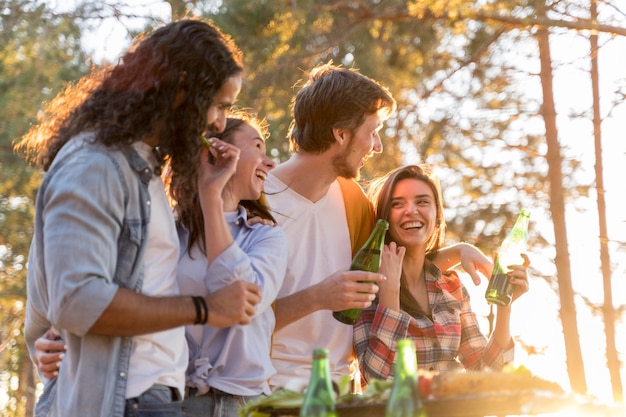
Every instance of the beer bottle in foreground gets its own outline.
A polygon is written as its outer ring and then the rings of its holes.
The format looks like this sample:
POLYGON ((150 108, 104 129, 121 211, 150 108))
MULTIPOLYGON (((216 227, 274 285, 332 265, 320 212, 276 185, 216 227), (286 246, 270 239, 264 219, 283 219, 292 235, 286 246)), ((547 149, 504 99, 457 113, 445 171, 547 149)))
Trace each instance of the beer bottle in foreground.
MULTIPOLYGON (((378 272, 380 266, 382 249, 385 241, 385 235, 389 225, 387 221, 379 219, 374 229, 366 242, 353 259, 351 265, 350 270, 360 270, 372 272, 378 272)), ((343 311, 333 312, 333 316, 338 320, 343 323, 351 325, 355 324, 360 316, 362 309, 349 309, 343 311)))
POLYGON ((493 271, 489 281, 485 296, 489 303, 501 306, 508 306, 512 300, 513 285, 509 283, 509 278, 507 274, 508 266, 522 264, 524 260, 520 255, 527 251, 528 228, 530 215, 530 211, 526 209, 522 209, 512 229, 502 243, 498 251, 495 259, 493 271))
POLYGON ((326 349, 315 349, 313 353, 313 361, 310 379, 306 392, 304 401, 299 413, 299 417, 337 417, 334 395, 327 356, 329 351, 326 349))
POLYGON ((385 413, 385 417, 425 417, 427 416, 423 400, 422 400, 418 382, 418 369, 415 345, 411 339, 402 339, 397 342, 397 348, 394 369, 395 373, 390 395, 386 405, 385 413))

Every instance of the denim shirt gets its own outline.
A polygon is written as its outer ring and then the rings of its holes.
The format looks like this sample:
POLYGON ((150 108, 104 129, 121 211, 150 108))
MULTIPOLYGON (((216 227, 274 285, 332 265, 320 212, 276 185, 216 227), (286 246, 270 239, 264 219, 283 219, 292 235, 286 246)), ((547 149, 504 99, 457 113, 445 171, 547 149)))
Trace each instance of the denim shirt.
POLYGON ((73 138, 61 149, 44 178, 37 195, 34 234, 29 256, 25 337, 31 356, 35 354, 34 343, 52 324, 59 329, 68 349, 57 377, 47 382, 36 408, 35 416, 124 416, 126 384, 132 341, 132 337, 111 337, 87 333, 112 300, 119 286, 141 292, 144 271, 143 262, 150 212, 149 180, 153 174, 147 162, 129 145, 116 150, 94 142, 92 134, 86 133, 73 138))

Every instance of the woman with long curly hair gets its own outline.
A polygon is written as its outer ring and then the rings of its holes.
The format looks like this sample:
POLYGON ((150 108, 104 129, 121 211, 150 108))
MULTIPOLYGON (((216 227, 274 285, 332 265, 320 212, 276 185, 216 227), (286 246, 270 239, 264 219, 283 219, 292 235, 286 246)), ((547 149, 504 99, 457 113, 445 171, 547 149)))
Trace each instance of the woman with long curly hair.
MULTIPOLYGON (((67 416, 71 415, 110 416, 139 415, 180 416, 188 355, 183 326, 210 324, 216 328, 249 323, 261 296, 256 284, 239 281, 205 296, 180 296, 176 279, 179 244, 174 220, 160 175, 162 163, 171 165, 172 180, 196 178, 202 144, 198 137, 206 132, 224 130, 227 111, 235 101, 242 85, 242 55, 231 39, 214 26, 199 20, 181 20, 164 26, 139 40, 114 66, 94 72, 56 97, 44 110, 41 123, 26 134, 16 146, 26 159, 47 171, 37 195, 34 237, 29 258, 27 311, 25 334, 30 352, 35 357, 34 342, 54 325, 65 344, 64 364, 47 384, 35 410, 38 416, 67 416)), ((197 183, 188 180, 184 194, 194 193, 197 183)))

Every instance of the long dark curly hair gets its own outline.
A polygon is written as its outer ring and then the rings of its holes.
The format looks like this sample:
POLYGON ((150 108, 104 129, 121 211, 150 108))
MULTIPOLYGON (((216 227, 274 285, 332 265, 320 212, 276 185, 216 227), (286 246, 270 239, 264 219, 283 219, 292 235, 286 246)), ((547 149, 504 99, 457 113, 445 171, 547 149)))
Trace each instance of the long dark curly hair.
MULTIPOLYGON (((184 191, 188 182, 196 183, 194 176, 194 180, 180 178, 168 180, 169 170, 166 170, 165 181, 168 185, 170 196, 176 196, 174 209, 177 221, 189 231, 187 249, 188 253, 198 240, 202 248, 205 249, 204 219, 197 190, 190 194, 184 191)), ((266 121, 258 118, 253 114, 244 110, 238 110, 231 113, 227 119, 225 129, 221 132, 211 132, 206 137, 215 137, 230 144, 234 140, 233 136, 243 125, 249 125, 258 131, 265 138, 269 137, 268 127, 266 121)), ((277 223, 270 211, 264 192, 258 200, 242 200, 238 203, 248 211, 248 217, 259 217, 277 223)))
POLYGON ((169 160, 174 176, 193 178, 197 165, 197 157, 201 145, 197 137, 207 129, 207 112, 218 91, 230 77, 240 75, 243 70, 242 54, 230 37, 211 23, 195 19, 185 19, 173 22, 137 38, 133 46, 116 65, 94 70, 74 85, 70 86, 45 106, 37 126, 33 127, 15 146, 15 150, 23 153, 27 161, 48 170, 59 151, 71 138, 85 131, 94 131, 96 141, 112 147, 121 147, 157 134, 162 154, 169 160))

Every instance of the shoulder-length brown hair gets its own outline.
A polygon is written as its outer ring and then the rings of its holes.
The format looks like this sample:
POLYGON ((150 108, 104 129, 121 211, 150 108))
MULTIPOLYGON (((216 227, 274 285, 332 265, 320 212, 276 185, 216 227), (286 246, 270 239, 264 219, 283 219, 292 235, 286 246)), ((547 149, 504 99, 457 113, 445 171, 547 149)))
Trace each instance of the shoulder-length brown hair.
MULTIPOLYGON (((429 258, 433 258, 444 243, 446 224, 443 212, 443 206, 441 188, 438 179, 434 176, 430 167, 423 165, 409 165, 395 169, 384 175, 373 180, 369 185, 367 194, 375 209, 377 218, 389 221, 391 209, 391 200, 397 183, 405 179, 414 179, 426 183, 432 191, 435 199, 436 211, 436 225, 434 233, 428 241, 426 251, 429 258)), ((392 241, 394 237, 389 232, 386 237, 386 241, 392 241)))

